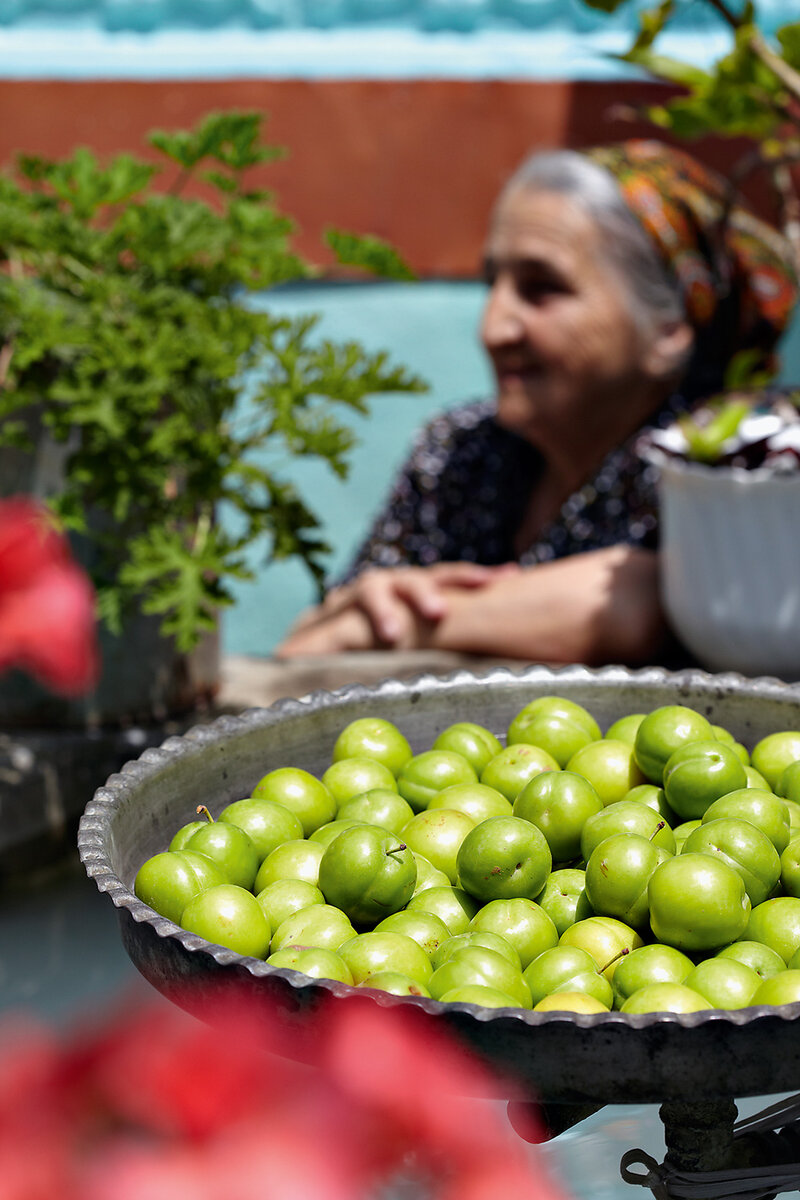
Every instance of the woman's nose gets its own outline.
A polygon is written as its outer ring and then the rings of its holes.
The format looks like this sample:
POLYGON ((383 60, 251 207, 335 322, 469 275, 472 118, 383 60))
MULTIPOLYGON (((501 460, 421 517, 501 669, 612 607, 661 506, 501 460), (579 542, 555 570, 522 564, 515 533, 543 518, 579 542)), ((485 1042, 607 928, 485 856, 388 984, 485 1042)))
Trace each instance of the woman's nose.
POLYGON ((518 341, 523 334, 523 325, 519 308, 519 299, 510 281, 499 279, 492 284, 485 304, 481 324, 481 334, 484 345, 489 349, 518 341))

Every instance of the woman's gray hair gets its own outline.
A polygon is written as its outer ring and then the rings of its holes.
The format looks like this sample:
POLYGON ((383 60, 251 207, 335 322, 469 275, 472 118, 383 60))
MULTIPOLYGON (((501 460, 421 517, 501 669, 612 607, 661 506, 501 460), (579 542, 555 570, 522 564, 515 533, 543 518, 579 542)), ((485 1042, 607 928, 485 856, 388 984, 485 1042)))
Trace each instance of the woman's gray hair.
POLYGON ((622 282, 634 320, 649 333, 666 325, 686 320, 686 312, 678 282, 663 262, 645 229, 626 203, 615 178, 607 169, 578 152, 569 150, 535 152, 515 171, 501 192, 499 203, 512 191, 521 190, 562 194, 576 203, 594 222, 602 234, 601 243, 604 255, 622 282))

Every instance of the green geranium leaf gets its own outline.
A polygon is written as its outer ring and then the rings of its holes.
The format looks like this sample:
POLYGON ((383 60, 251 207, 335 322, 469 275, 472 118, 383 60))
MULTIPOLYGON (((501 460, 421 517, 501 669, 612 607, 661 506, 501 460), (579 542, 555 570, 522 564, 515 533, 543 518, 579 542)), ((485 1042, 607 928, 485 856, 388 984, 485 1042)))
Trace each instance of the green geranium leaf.
POLYGON ((325 232, 325 239, 342 265, 355 266, 378 276, 398 280, 415 280, 415 274, 394 249, 381 239, 373 236, 359 236, 329 227, 325 232))

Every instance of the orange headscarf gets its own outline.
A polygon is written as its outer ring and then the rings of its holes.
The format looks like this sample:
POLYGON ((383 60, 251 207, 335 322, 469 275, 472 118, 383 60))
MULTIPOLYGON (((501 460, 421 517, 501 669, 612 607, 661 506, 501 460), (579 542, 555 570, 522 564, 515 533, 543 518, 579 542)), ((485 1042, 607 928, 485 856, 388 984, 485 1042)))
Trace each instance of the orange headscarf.
POLYGON ((613 174, 631 211, 636 215, 680 285, 687 316, 706 355, 721 369, 740 350, 762 350, 764 363, 774 365, 771 352, 790 320, 798 294, 798 281, 790 245, 781 234, 738 201, 726 211, 728 191, 724 180, 686 153, 653 140, 631 140, 621 144, 591 149, 586 154, 613 174))

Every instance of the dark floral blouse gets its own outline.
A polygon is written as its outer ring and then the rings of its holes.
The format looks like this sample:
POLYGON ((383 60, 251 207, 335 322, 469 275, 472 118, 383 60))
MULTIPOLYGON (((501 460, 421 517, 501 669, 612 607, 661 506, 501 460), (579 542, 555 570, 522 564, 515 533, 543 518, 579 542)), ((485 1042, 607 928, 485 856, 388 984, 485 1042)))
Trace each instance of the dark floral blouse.
POLYGON ((647 428, 668 426, 689 403, 676 394, 657 412, 650 424, 608 455, 592 479, 565 501, 558 519, 552 522, 520 557, 512 544, 542 464, 541 455, 525 441, 499 427, 493 419, 494 401, 479 401, 449 410, 427 424, 418 436, 411 454, 397 478, 387 503, 343 579, 351 579, 368 567, 389 567, 465 560, 492 566, 516 559, 525 566, 621 543, 655 548, 658 538, 657 497, 657 469, 637 456, 635 444, 647 428))

